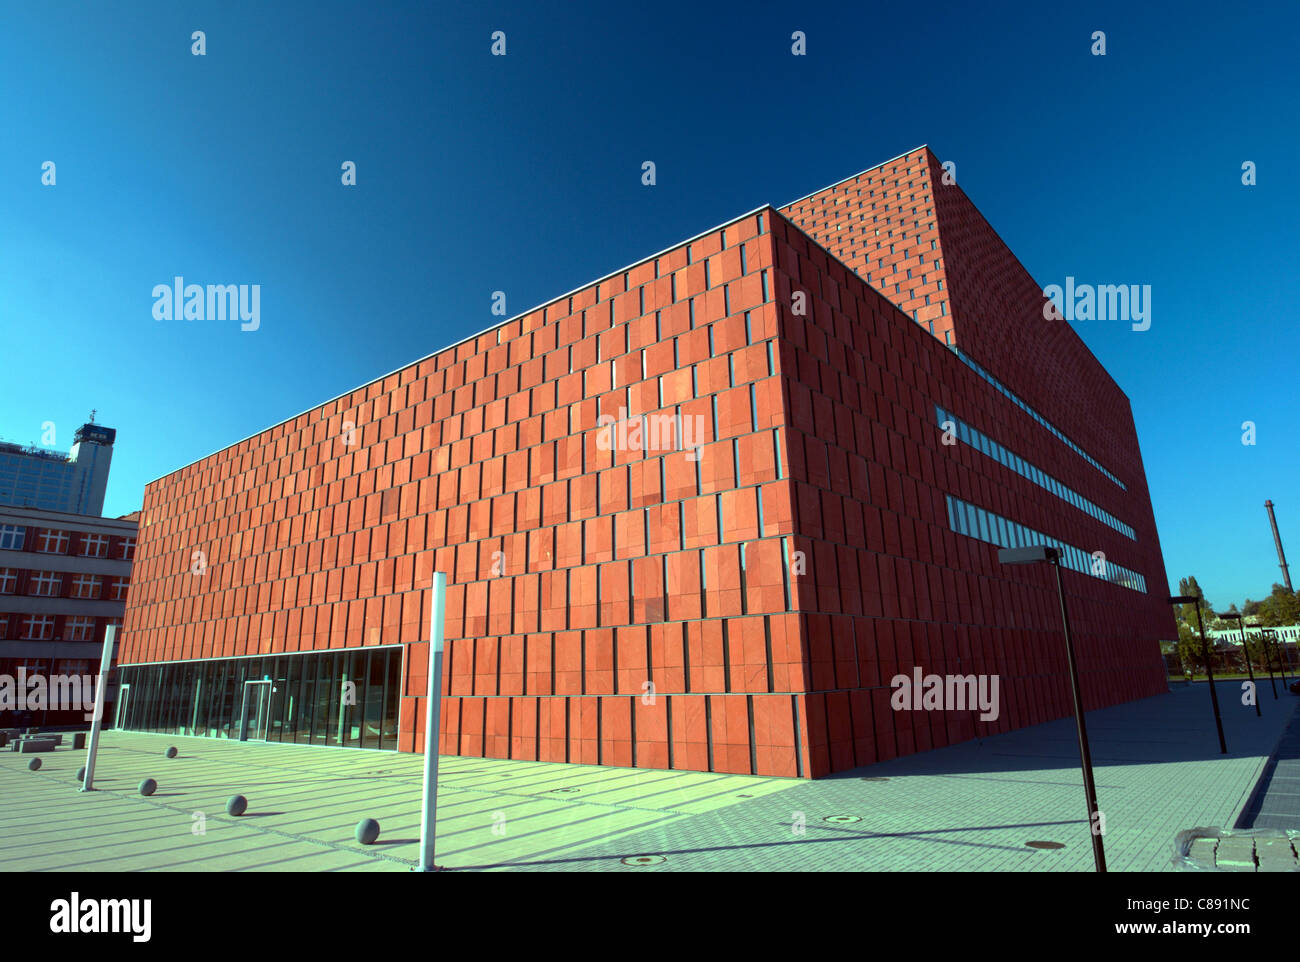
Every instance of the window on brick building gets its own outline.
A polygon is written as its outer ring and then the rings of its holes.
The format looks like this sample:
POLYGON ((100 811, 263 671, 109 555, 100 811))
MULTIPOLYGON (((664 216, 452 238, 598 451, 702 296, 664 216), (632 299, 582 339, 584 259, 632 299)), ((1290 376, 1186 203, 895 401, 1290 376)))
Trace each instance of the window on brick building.
POLYGON ((9 619, 7 615, 0 615, 0 640, 6 640, 8 637, 8 629, 9 619))
POLYGON ((72 585, 72 597, 80 599, 92 599, 99 598, 102 580, 99 576, 79 574, 74 579, 72 585))
POLYGON ((127 537, 121 540, 120 549, 120 556, 122 560, 133 560, 136 543, 136 537, 127 537))
POLYGON ((17 569, 5 568, 0 569, 0 594, 13 594, 17 592, 18 573, 17 569))
POLYGON ((87 557, 103 558, 107 555, 109 540, 107 536, 96 534, 86 534, 83 540, 81 554, 87 557))
POLYGON ((113 579, 110 590, 110 600, 117 601, 126 601, 130 580, 126 578, 113 579))
POLYGON ((45 553, 66 553, 69 541, 69 535, 67 531, 57 530, 43 530, 38 539, 38 551, 45 553))
POLYGON ((29 593, 32 595, 49 597, 58 595, 62 584, 62 574, 55 572, 37 572, 30 582, 29 593))
POLYGON ((91 617, 71 617, 66 620, 65 626, 64 639, 68 641, 93 641, 95 636, 95 619, 91 617))
POLYGON ((53 638, 54 624, 54 617, 49 615, 31 615, 23 618, 22 633, 22 638, 28 640, 49 640, 53 638))
POLYGON ((0 525, 0 549, 15 550, 21 550, 24 546, 26 530, 23 526, 5 525, 0 525))

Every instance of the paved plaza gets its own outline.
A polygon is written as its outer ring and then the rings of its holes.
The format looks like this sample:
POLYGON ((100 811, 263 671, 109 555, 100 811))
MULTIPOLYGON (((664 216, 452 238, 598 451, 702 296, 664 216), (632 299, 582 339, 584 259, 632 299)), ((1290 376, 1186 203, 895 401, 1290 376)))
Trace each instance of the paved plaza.
MULTIPOLYGON (((440 765, 438 865, 461 870, 689 871, 870 870, 909 871, 1089 871, 1092 858, 1073 719, 1065 719, 811 781, 444 756, 440 765)), ((37 756, 0 752, 0 871, 410 871, 418 859, 422 756, 107 731, 102 740, 94 793, 78 792, 75 774, 86 754, 65 749, 37 756), (377 844, 363 847, 352 838, 356 823, 369 816, 383 829, 377 844), (239 792, 250 800, 247 815, 227 817, 225 799, 239 792), (158 780, 157 793, 142 798, 135 788, 147 776, 158 780), (31 756, 43 759, 38 772, 26 769, 31 756), (163 755, 170 744, 180 749, 174 760, 163 755)), ((1205 684, 1175 687, 1169 694, 1091 712, 1088 719, 1107 857, 1111 871, 1171 871, 1175 837, 1194 828, 1233 828, 1258 800, 1255 790, 1300 700, 1288 694, 1275 702, 1264 687, 1263 717, 1240 705, 1238 683, 1219 683, 1229 754, 1220 756, 1205 684)), ((1300 829, 1300 819, 1277 814, 1266 827, 1300 829)))

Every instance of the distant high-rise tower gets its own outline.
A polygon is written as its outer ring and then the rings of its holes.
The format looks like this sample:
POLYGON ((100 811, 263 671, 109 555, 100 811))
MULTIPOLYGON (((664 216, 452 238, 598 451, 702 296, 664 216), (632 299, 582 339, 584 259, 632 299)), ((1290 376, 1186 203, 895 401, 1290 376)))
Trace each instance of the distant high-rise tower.
POLYGON ((83 515, 102 515, 107 483, 116 431, 93 422, 82 425, 75 433, 73 446, 68 454, 42 448, 0 442, 0 504, 44 509, 83 515))

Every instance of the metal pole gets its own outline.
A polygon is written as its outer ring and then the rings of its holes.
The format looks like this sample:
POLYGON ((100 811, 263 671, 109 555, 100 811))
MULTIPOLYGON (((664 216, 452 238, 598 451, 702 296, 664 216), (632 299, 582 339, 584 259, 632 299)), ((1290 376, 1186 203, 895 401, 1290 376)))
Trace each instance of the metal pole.
POLYGON ((440 704, 444 631, 446 575, 435 571, 433 578, 430 625, 429 671, 426 707, 424 750, 425 758, 423 788, 424 803, 421 824, 421 872, 436 871, 435 854, 437 778, 439 756, 440 704))
POLYGON ((1212 701, 1221 753, 1227 754, 1226 744, 1212 669, 1207 639, 1203 626, 1199 598, 1196 605, 1198 625, 1202 640, 1203 652, 1206 663, 1207 677, 1212 701))
MULTIPOLYGON (((1273 670, 1273 661, 1271 652, 1266 638, 1261 633, 1261 643, 1262 651, 1265 657, 1265 662, 1269 673, 1272 690, 1275 700, 1278 698, 1276 683, 1273 670)), ((1245 626, 1243 620, 1242 625, 1243 637, 1245 637, 1245 626)))
MULTIPOLYGON (((1243 653, 1251 685, 1254 692, 1254 698, 1257 717, 1262 716, 1260 701, 1251 663, 1250 655, 1246 639, 1244 628, 1242 628, 1243 640, 1243 653)), ((1242 619, 1238 616, 1239 626, 1242 624, 1242 619)))
POLYGON ((1272 500, 1266 500, 1265 505, 1269 518, 1280 566, 1287 591, 1293 592, 1288 566, 1284 554, 1282 544, 1278 530, 1272 500))
POLYGON ((1063 621, 1066 648, 1074 705, 1078 737, 1088 811, 1088 825, 1091 836, 1096 872, 1106 873, 1106 867, 1103 842, 1095 820, 1099 811, 1079 681, 1068 616, 1058 555, 1052 563, 1056 570, 1056 577, 1063 621))
POLYGON ((99 737, 107 692, 109 671, 116 638, 117 626, 109 625, 106 629, 104 646, 102 651, 99 675, 97 680, 95 706, 92 719, 92 725, 88 742, 84 781, 80 791, 93 791, 93 780, 99 737))
POLYGON ((1275 633, 1265 629, 1261 631, 1261 637, 1265 646, 1266 650, 1270 650, 1270 665, 1275 657, 1278 664, 1279 672, 1282 676, 1284 690, 1287 690, 1287 684, 1286 667, 1282 660, 1280 649, 1276 641, 1275 633), (1271 649, 1269 647, 1271 641, 1272 646, 1271 649))

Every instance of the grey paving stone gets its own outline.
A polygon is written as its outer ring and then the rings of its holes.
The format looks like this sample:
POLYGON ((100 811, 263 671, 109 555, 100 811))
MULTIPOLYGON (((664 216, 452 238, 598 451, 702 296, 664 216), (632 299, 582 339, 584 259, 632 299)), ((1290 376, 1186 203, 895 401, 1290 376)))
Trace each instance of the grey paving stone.
MULTIPOLYGON (((438 829, 438 865, 459 870, 522 871, 1092 871, 1092 853, 1072 718, 811 781, 457 757, 441 758, 438 829), (1028 842, 1050 842, 1062 848, 1032 849, 1028 842), (846 814, 859 821, 826 820, 846 814)), ((49 755, 41 772, 28 772, 11 753, 0 753, 0 870, 409 871, 417 860, 422 756, 113 732, 104 735, 95 793, 78 793, 71 777, 86 755, 65 748, 49 755), (364 816, 378 819, 383 830, 376 846, 359 846, 352 834, 364 816), (249 815, 226 817, 225 798, 237 792, 249 796, 249 815), (146 775, 159 779, 159 794, 142 799, 134 787, 146 775), (178 759, 161 758, 169 743, 182 749, 178 759)), ((1088 713, 1108 865, 1112 871, 1172 871, 1171 839, 1189 826, 1232 826, 1246 804, 1296 703, 1267 704, 1263 718, 1235 707, 1221 688, 1229 756, 1220 755, 1205 688, 1198 684, 1169 694, 1088 713)))

